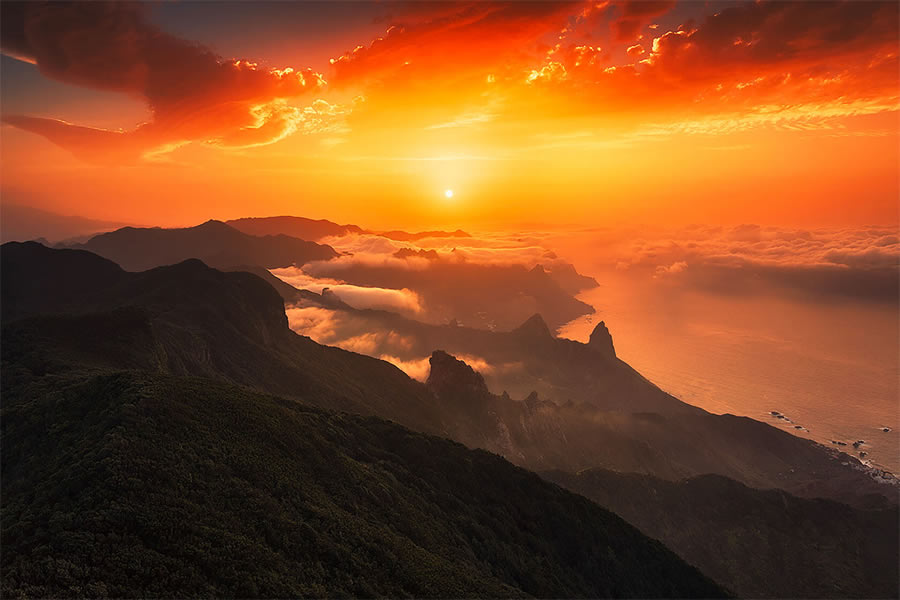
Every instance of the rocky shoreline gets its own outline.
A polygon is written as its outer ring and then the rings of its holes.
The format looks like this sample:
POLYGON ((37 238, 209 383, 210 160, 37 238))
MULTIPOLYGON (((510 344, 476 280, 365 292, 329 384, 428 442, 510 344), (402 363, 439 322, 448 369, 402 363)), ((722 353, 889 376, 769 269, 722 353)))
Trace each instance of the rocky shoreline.
MULTIPOLYGON (((875 464, 870 460, 864 460, 869 454, 869 450, 862 450, 861 447, 869 443, 865 440, 856 440, 852 442, 847 442, 840 440, 830 439, 830 446, 822 442, 815 442, 827 449, 837 459, 842 459, 841 464, 866 473, 875 481, 882 484, 900 486, 900 479, 892 472, 875 464), (859 456, 857 457, 842 449, 850 446, 857 451, 859 456), (853 460, 843 460, 845 457, 853 460)), ((783 413, 779 411, 772 410, 767 413, 771 418, 782 421, 793 426, 797 430, 809 433, 809 429, 797 424, 783 413)), ((880 425, 877 429, 882 432, 890 432, 892 428, 880 425)))

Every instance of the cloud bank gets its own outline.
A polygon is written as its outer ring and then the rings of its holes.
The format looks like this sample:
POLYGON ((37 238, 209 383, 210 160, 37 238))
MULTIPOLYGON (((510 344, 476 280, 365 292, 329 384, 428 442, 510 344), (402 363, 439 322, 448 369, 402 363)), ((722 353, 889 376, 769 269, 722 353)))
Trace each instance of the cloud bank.
POLYGON ((371 287, 352 285, 336 279, 314 277, 298 267, 277 268, 270 271, 277 277, 296 288, 309 290, 320 294, 326 289, 354 308, 387 310, 410 316, 417 316, 423 309, 422 302, 418 294, 406 288, 395 289, 379 287, 371 287))
POLYGON ((613 243, 610 249, 610 259, 619 271, 647 274, 661 281, 725 293, 744 293, 764 291, 803 296, 822 301, 839 299, 884 302, 897 302, 900 282, 900 241, 897 227, 871 227, 818 230, 786 229, 747 224, 729 228, 696 226, 674 231, 658 231, 656 236, 645 235, 613 243))

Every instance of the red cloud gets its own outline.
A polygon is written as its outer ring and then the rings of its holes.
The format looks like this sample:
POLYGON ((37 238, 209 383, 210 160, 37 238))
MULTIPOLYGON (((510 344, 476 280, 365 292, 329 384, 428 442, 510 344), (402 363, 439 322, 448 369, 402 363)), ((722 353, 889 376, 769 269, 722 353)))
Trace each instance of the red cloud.
MULTIPOLYGON (((898 24, 900 20, 900 4, 893 2, 749 2, 731 6, 692 25, 663 33, 654 39, 649 54, 640 54, 641 45, 630 46, 626 52, 636 63, 611 66, 600 61, 571 61, 571 52, 557 52, 566 71, 566 78, 544 79, 542 93, 573 113, 597 113, 600 106, 609 115, 629 114, 645 120, 686 119, 724 113, 744 113, 763 106, 786 107, 801 105, 824 107, 830 103, 845 104, 852 115, 853 103, 863 103, 861 110, 895 110, 898 91, 898 24)), ((805 113, 811 119, 818 118, 814 111, 805 113)), ((832 114, 825 107, 821 115, 832 114)))
POLYGON ((75 127, 58 121, 20 116, 4 117, 5 122, 45 135, 51 141, 79 155, 95 159, 124 153, 135 156, 161 146, 195 140, 216 140, 224 144, 256 144, 278 139, 293 129, 298 112, 283 107, 276 101, 308 93, 325 83, 319 75, 310 71, 263 69, 247 61, 225 60, 203 47, 165 33, 146 21, 143 6, 137 3, 77 2, 2 2, 2 51, 36 64, 43 75, 62 82, 132 95, 146 101, 153 113, 153 120, 126 134, 75 127))
POLYGON ((458 73, 475 67, 478 71, 508 63, 512 57, 520 57, 526 47, 537 48, 539 38, 545 34, 559 31, 569 17, 585 4, 582 0, 558 2, 509 2, 416 3, 411 10, 404 7, 395 11, 389 20, 391 24, 385 35, 376 39, 369 46, 360 46, 333 60, 334 74, 331 79, 336 83, 349 83, 394 75, 458 73))
POLYGON ((753 2, 732 7, 707 17, 697 28, 690 31, 668 32, 653 41, 653 63, 670 73, 677 72, 684 78, 718 77, 722 72, 741 68, 745 70, 779 70, 786 66, 821 64, 827 65, 852 55, 865 54, 880 49, 896 55, 900 13, 896 2, 753 2))
MULTIPOLYGON (((480 123, 518 117, 530 122, 539 114, 568 117, 587 114, 621 128, 660 121, 668 123, 717 115, 745 115, 763 107, 817 107, 838 103, 869 103, 861 109, 876 112, 895 108, 898 85, 898 2, 748 2, 735 5, 657 36, 651 43, 629 44, 646 25, 672 8, 672 1, 618 1, 610 2, 489 2, 389 4, 386 34, 333 60, 332 83, 362 87, 365 96, 346 121, 359 136, 391 129, 447 128, 457 123, 480 123), (615 40, 582 41, 611 27, 615 40)), ((310 124, 311 115, 284 100, 319 88, 324 82, 315 72, 263 69, 244 61, 225 61, 204 48, 165 33, 146 21, 139 4, 74 3, 2 3, 2 51, 35 62, 48 77, 84 86, 130 94, 148 102, 154 119, 129 133, 98 131, 34 117, 9 116, 4 121, 41 134, 80 155, 98 160, 117 160, 198 139, 234 146, 263 145, 310 124)), ((810 109, 795 111, 815 119, 810 109)))
POLYGON ((651 44, 619 44, 623 52, 575 41, 610 26, 615 38, 631 39, 656 17, 672 10, 673 2, 619 1, 572 4, 538 3, 467 3, 418 7, 407 16, 394 14, 388 34, 335 60, 333 81, 366 86, 366 103, 350 124, 361 124, 367 113, 379 127, 409 127, 412 120, 422 124, 447 122, 453 116, 490 111, 494 120, 510 117, 533 119, 535 114, 596 115, 618 127, 727 114, 747 114, 763 107, 808 106, 823 110, 798 111, 813 120, 835 115, 826 105, 846 103, 846 113, 889 110, 897 91, 898 4, 881 2, 751 2, 733 4, 717 13, 689 21, 675 31, 661 32, 651 44), (635 64, 614 64, 616 54, 628 56, 635 64))
POLYGON ((621 10, 621 16, 610 24, 614 32, 616 41, 630 41, 636 39, 642 27, 648 24, 651 19, 666 13, 676 6, 675 0, 626 0, 615 3, 621 10))

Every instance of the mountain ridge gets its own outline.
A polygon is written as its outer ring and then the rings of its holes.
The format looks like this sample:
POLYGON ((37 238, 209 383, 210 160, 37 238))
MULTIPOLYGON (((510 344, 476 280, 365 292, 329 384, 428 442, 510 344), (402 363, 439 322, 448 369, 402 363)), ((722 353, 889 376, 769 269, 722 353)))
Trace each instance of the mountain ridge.
POLYGON ((200 225, 186 228, 148 228, 126 227, 92 237, 86 242, 70 247, 90 251, 114 261, 127 271, 141 271, 194 258, 200 259, 211 265, 224 268, 237 264, 245 264, 271 268, 299 265, 315 260, 327 260, 337 257, 338 253, 331 247, 285 235, 265 236, 253 236, 239 231, 220 221, 210 220, 200 225))
POLYGON ((471 235, 459 229, 451 232, 437 230, 417 232, 410 232, 399 230, 382 231, 368 230, 354 224, 340 224, 324 219, 317 219, 288 215, 265 217, 245 217, 226 221, 226 224, 251 235, 271 235, 284 234, 312 241, 318 241, 326 237, 354 234, 374 235, 398 241, 417 241, 428 237, 449 238, 469 238, 471 235))
MULTIPOLYGON (((1 251, 4 314, 20 314, 32 306, 48 312, 105 313, 130 306, 143 310, 153 327, 141 327, 132 319, 132 335, 143 336, 147 360, 165 372, 208 376, 274 393, 323 403, 325 408, 380 415, 422 431, 448 436, 501 453, 516 463, 538 470, 602 467, 641 472, 676 480, 701 473, 719 473, 755 487, 780 487, 803 497, 819 495, 864 506, 878 498, 895 505, 897 486, 874 483, 856 459, 748 418, 711 415, 666 395, 622 362, 577 342, 552 338, 524 350, 518 336, 469 331, 462 327, 435 326, 423 330, 440 332, 444 342, 474 334, 486 350, 492 345, 515 356, 533 356, 597 380, 592 389, 627 402, 610 408, 601 403, 577 401, 532 388, 543 400, 541 411, 531 412, 511 397, 487 392, 485 402, 455 404, 436 400, 426 386, 411 380, 391 363, 319 344, 289 331, 282 297, 265 281, 249 273, 222 273, 195 261, 140 273, 122 272, 117 280, 80 298, 72 293, 55 295, 57 306, 7 292, 31 289, 40 296, 55 283, 53 264, 71 256, 72 250, 48 250, 37 244, 5 245, 1 251), (325 390, 310 374, 310 368, 340 373, 325 390), (376 388, 366 383, 372 376, 383 382, 376 388), (459 423, 472 423, 469 431, 459 423)), ((8 329, 47 351, 51 364, 60 316, 36 317, 23 324, 21 319, 8 329)), ((90 338, 74 338, 68 343, 82 346, 90 344, 90 338)), ((536 371, 545 378, 555 371, 536 371)))
MULTIPOLYGON (((239 386, 249 394, 264 391, 307 405, 392 419, 416 430, 458 440, 471 447, 485 448, 531 469, 552 468, 573 458, 597 467, 619 459, 618 465, 635 464, 634 470, 658 458, 650 446, 648 455, 634 454, 614 414, 598 413, 590 404, 558 403, 531 393, 523 402, 490 392, 481 374, 444 351, 431 355, 439 367, 425 385, 413 381, 389 363, 338 349, 319 345, 288 330, 282 296, 264 280, 250 273, 223 273, 194 260, 141 273, 129 273, 116 268, 114 280, 93 295, 56 297, 60 304, 40 306, 41 311, 60 310, 64 313, 22 315, 16 304, 34 305, 26 294, 9 298, 9 291, 26 279, 39 292, 48 288, 59 269, 49 268, 60 259, 85 259, 85 252, 47 249, 38 244, 5 245, 0 251, 3 305, 21 316, 3 324, 3 392, 26 390, 35 399, 60 382, 108 376, 111 370, 145 373, 171 382, 204 381, 203 386, 239 386), (598 430, 598 419, 612 419, 598 430), (240 315, 241 323, 228 324, 240 315), (598 446, 596 438, 608 438, 598 446)), ((733 445, 751 428, 766 434, 760 438, 768 448, 783 445, 792 452, 805 447, 796 438, 762 423, 732 417, 720 419, 722 439, 733 445)), ((636 439, 651 440, 684 417, 639 412, 628 419, 636 439)), ((621 362, 581 345, 551 338, 539 350, 583 347, 597 366, 621 362)), ((691 433, 690 443, 706 453, 704 437, 691 433)), ((101 270, 111 269, 109 261, 89 257, 90 264, 101 270)), ((697 468, 716 467, 713 461, 698 464, 697 468)), ((829 479, 828 471, 810 475, 829 479)), ((803 462, 787 463, 808 470, 803 462)), ((660 455, 667 462, 680 457, 660 455)), ((789 457, 779 450, 774 459, 789 457)), ((849 482, 834 480, 841 488, 849 482)), ((747 447, 738 446, 738 457, 747 447)), ((820 493, 821 487, 806 492, 820 493)))

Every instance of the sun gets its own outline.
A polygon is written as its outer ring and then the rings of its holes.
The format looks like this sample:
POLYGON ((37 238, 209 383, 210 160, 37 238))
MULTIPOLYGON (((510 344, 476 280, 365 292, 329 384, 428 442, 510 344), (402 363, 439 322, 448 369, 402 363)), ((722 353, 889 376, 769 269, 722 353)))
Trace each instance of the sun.
POLYGON ((445 197, 449 199, 454 197, 454 193, 452 189, 446 189, 444 193, 445 197))

